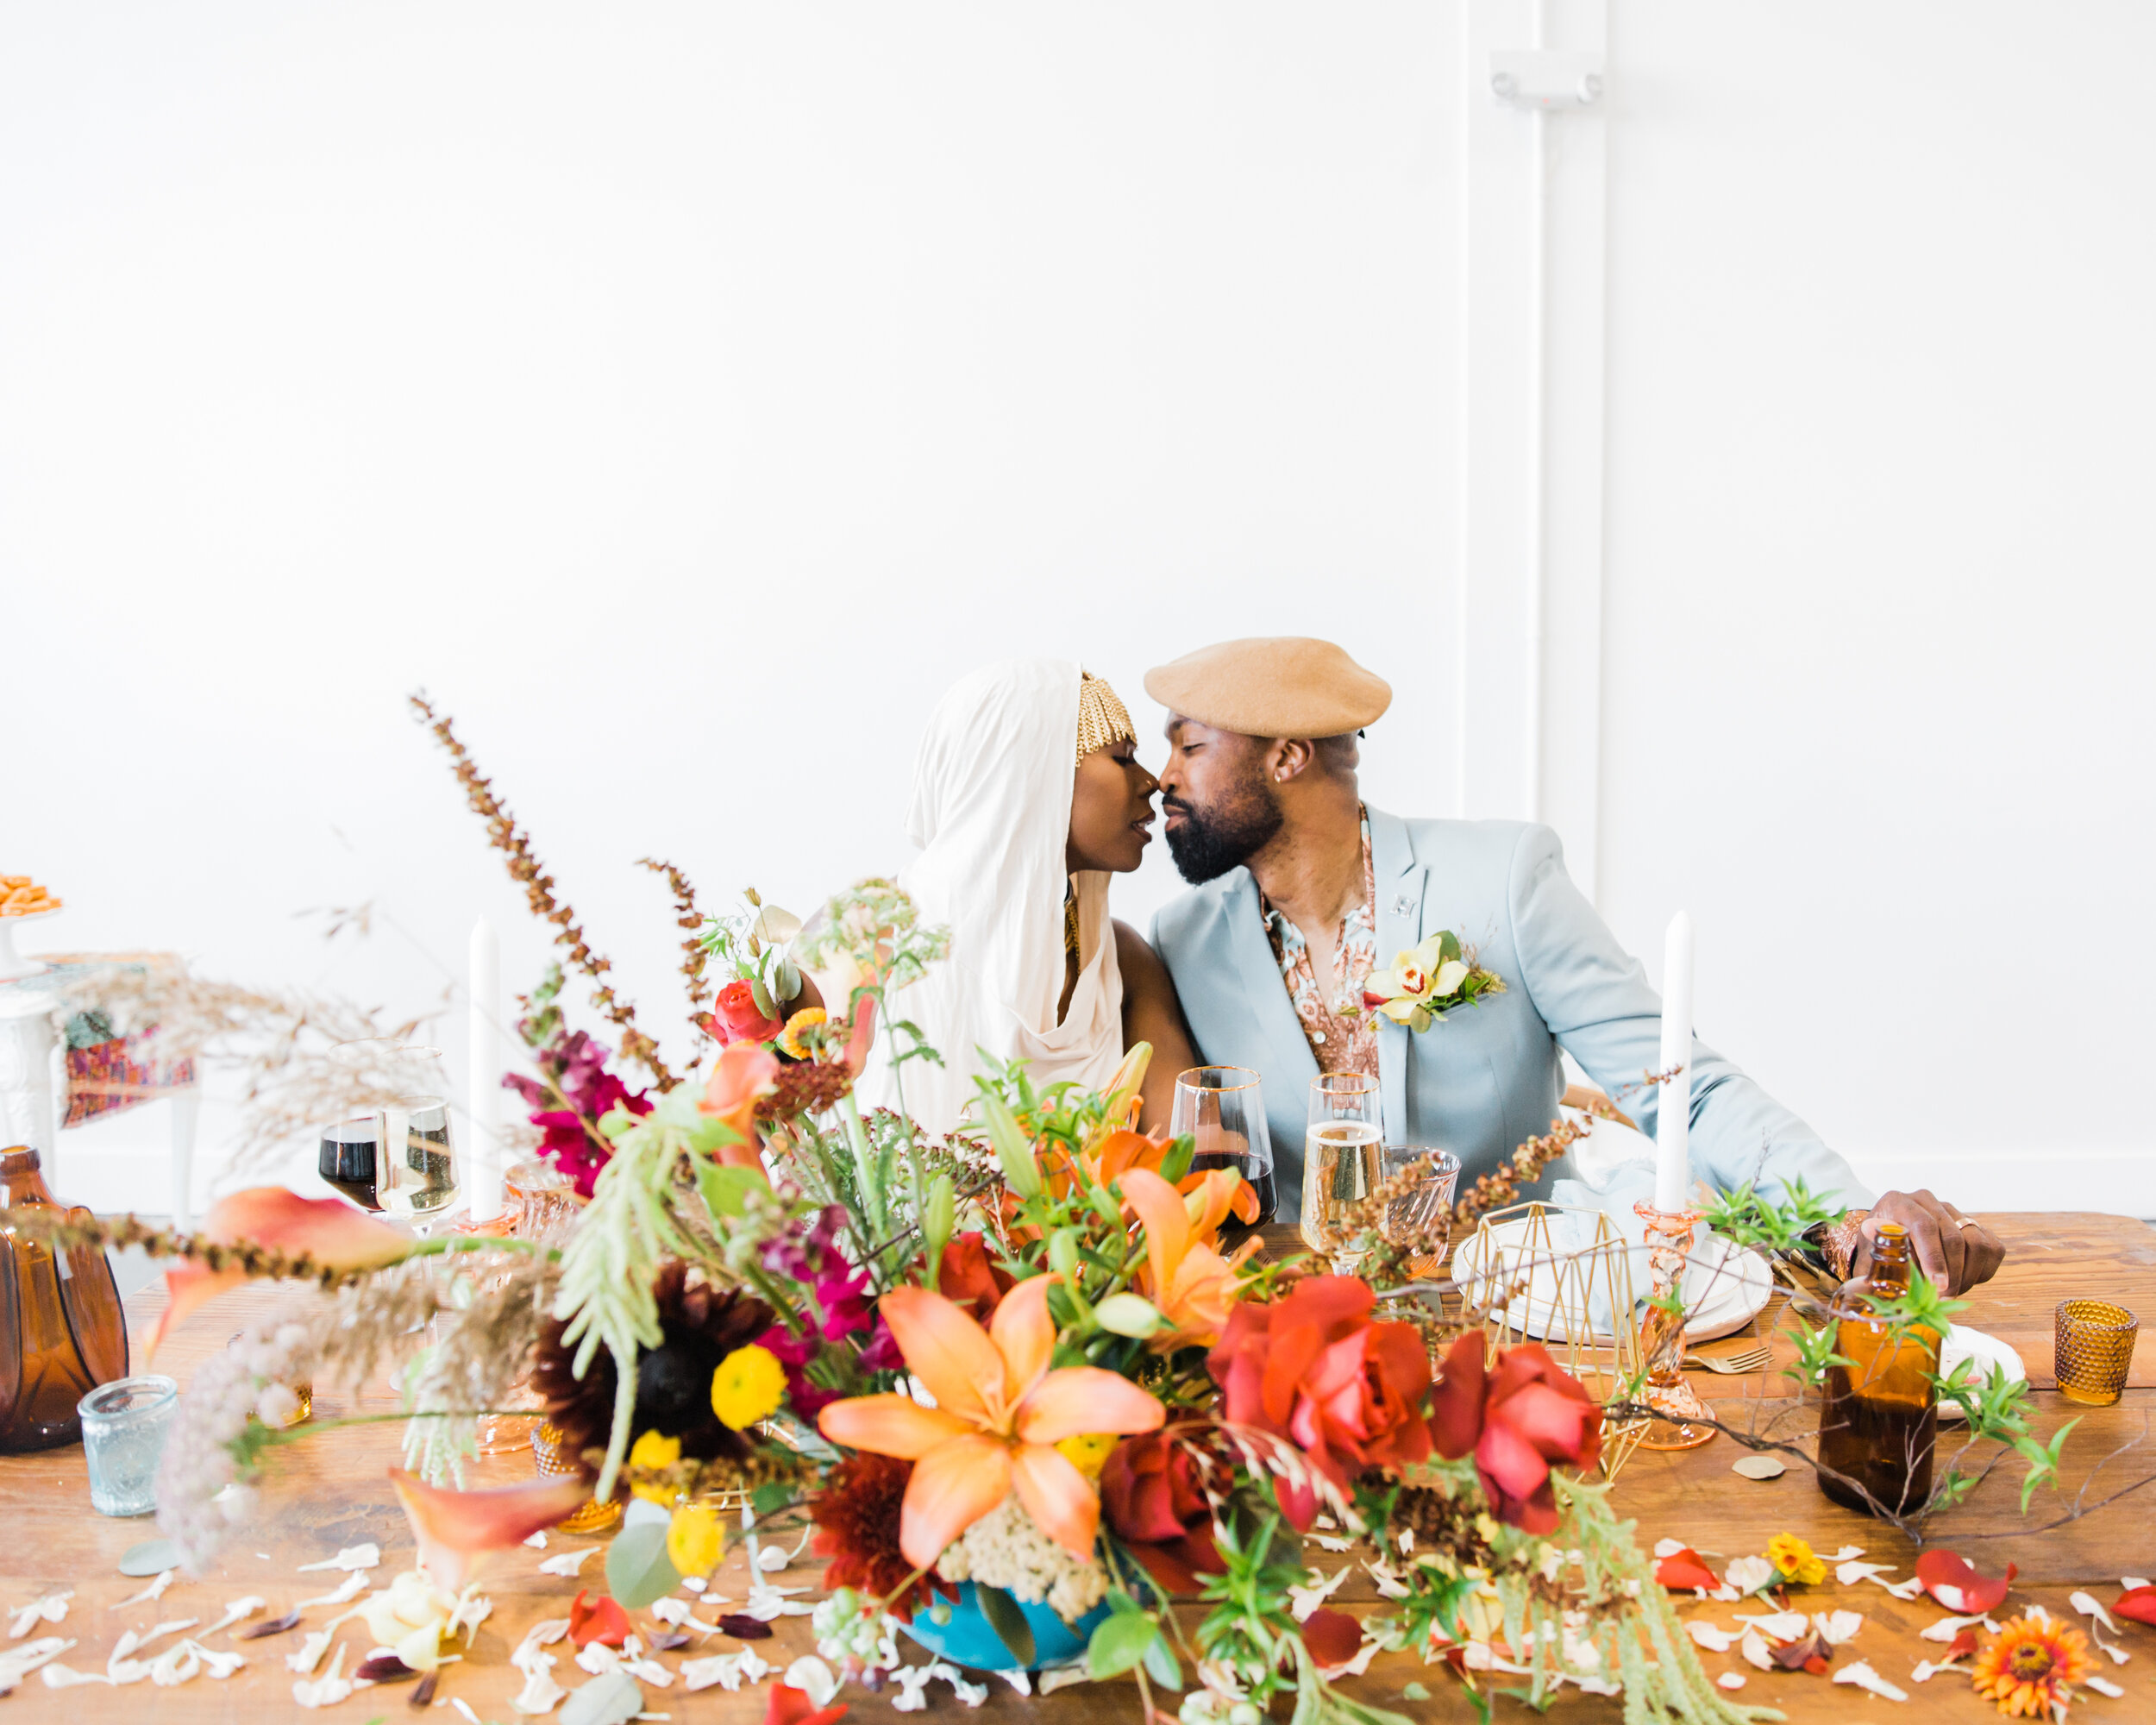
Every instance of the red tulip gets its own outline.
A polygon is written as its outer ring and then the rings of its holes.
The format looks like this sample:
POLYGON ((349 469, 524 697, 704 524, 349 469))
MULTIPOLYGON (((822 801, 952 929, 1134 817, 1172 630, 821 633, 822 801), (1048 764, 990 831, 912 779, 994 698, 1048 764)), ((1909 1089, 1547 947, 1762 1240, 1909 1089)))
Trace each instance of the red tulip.
POLYGON ((1534 1343, 1506 1349, 1493 1372, 1485 1367, 1485 1343, 1478 1333, 1462 1337, 1447 1353, 1428 1427, 1438 1455, 1454 1460, 1472 1452, 1485 1493, 1499 1520, 1532 1533, 1551 1533, 1558 1520, 1550 1475, 1552 1464, 1591 1467, 1600 1454, 1601 1410, 1586 1390, 1534 1343))
POLYGON ((1688 1547, 1659 1560, 1657 1566, 1656 1579, 1659 1584, 1680 1590, 1695 1589, 1717 1590, 1723 1584, 1694 1551, 1688 1547))
POLYGON ((2111 1609, 2116 1614, 2156 1628, 2156 1586, 2145 1585, 2124 1591, 2111 1609))
POLYGON ((414 1533, 421 1562, 436 1585, 454 1593, 464 1584, 475 1558, 485 1551, 512 1547, 573 1513, 589 1497, 588 1489, 580 1479, 555 1480, 504 1489, 459 1491, 430 1486, 398 1468, 388 1471, 414 1533))
POLYGON ((777 1038, 786 1027, 783 1019, 766 1016, 756 1004, 751 983, 738 979, 718 989, 712 1007, 712 1033, 724 1045, 743 1041, 762 1043, 777 1038))
POLYGON ((1155 1579, 1173 1594, 1198 1592, 1200 1573, 1224 1574, 1225 1568, 1213 1539, 1213 1511, 1199 1483, 1198 1465, 1188 1447, 1165 1430, 1129 1438, 1112 1451, 1102 1469, 1100 1484, 1103 1513, 1111 1528, 1155 1579))
MULTIPOLYGON (((223 1246, 250 1243, 296 1258, 304 1255, 324 1268, 351 1270, 380 1267, 407 1257, 415 1245, 411 1238, 338 1199, 306 1199, 282 1187, 260 1187, 243 1189, 220 1201, 208 1212, 197 1237, 223 1246)), ((197 1308, 248 1279, 246 1270, 235 1267, 216 1270, 185 1261, 165 1272, 168 1302, 149 1346, 152 1357, 168 1333, 197 1308)))
MULTIPOLYGON (((1283 1298, 1266 1305, 1239 1303, 1233 1308, 1220 1340, 1208 1356, 1208 1369, 1223 1388, 1226 1422, 1256 1428, 1288 1441, 1343 1495, 1351 1476, 1370 1466, 1420 1463, 1430 1453, 1430 1434, 1420 1411, 1429 1385, 1428 1360, 1420 1335, 1407 1323, 1371 1323, 1374 1291, 1360 1279, 1320 1275, 1302 1280, 1283 1298)), ((1285 1517, 1300 1531, 1308 1530, 1319 1506, 1316 1490, 1307 1479, 1275 1478, 1275 1490, 1285 1517)))
POLYGON ((849 1710, 849 1704, 842 1703, 818 1709, 805 1692, 778 1681, 773 1684, 764 1725, 833 1725, 849 1710))
POLYGON ((629 1617, 617 1601, 605 1594, 593 1600, 581 1589, 571 1606, 569 1638, 580 1648, 594 1641, 613 1647, 620 1647, 632 1628, 629 1617))
POLYGON ((2018 1570, 2010 1561, 2002 1578, 1984 1579, 1964 1559, 1950 1551, 1934 1548, 1921 1553, 1915 1565, 1915 1575, 1937 1602, 1956 1615, 1989 1613, 2002 1602, 2018 1570))

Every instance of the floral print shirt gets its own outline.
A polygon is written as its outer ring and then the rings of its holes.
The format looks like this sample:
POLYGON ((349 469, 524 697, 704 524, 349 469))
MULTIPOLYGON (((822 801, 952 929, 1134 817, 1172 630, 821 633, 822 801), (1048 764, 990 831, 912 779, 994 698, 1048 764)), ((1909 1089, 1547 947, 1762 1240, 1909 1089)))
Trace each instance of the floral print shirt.
POLYGON ((1275 909, 1260 893, 1261 913, 1286 987, 1320 1071, 1354 1072, 1376 1079, 1379 1075, 1376 1023, 1362 1004, 1363 988, 1376 960, 1375 894, 1369 825, 1365 809, 1360 822, 1364 899, 1344 920, 1337 940, 1333 967, 1338 991, 1331 1002, 1323 998, 1304 935, 1285 914, 1275 909))

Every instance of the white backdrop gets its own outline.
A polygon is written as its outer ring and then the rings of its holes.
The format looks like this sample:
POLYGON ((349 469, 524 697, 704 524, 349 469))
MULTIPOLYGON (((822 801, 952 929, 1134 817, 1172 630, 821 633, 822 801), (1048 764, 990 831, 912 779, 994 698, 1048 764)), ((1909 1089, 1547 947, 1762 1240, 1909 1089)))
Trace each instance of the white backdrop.
MULTIPOLYGON (((1483 36, 1530 27, 1523 3, 898 8, 25 4, 0 12, 0 599, 9 726, 0 871, 34 873, 69 902, 27 945, 177 947, 219 975, 335 988, 402 1009, 439 1000, 478 913, 500 926, 512 987, 536 975, 543 943, 401 696, 423 684, 454 714, 655 1032, 681 1024, 664 889, 634 859, 677 861, 716 905, 748 882, 799 910, 845 878, 896 867, 912 734, 944 682, 992 654, 1052 649, 1110 677, 1152 737, 1144 667, 1229 634, 1315 631, 1340 640, 1400 691, 1365 752, 1368 794, 1404 812, 1521 813, 1462 770, 1462 460, 1483 411, 1463 411, 1463 209, 1483 36), (368 901, 382 914, 371 941, 324 945, 314 911, 368 901)), ((1599 692, 1584 720, 1551 703, 1597 775, 1601 826, 1566 831, 1617 931, 1658 966, 1661 924, 1682 903, 1701 924, 1701 1026, 1878 1179, 1927 1178, 1973 1201, 2156 1209, 2131 1083, 2156 1022, 2136 975, 2156 930, 2133 875, 2153 835, 2147 491, 2156 126, 2131 83, 2156 16, 2086 3, 2025 13, 1940 4, 1813 8, 1800 28, 1701 3, 1627 9, 1608 40, 1607 386, 1607 492, 1599 692)), ((163 1127, 153 1113, 70 1136, 76 1196, 139 1203, 163 1127)), ((1117 901, 1140 925, 1180 884, 1158 854, 1117 901)), ((1475 701, 1468 725, 1518 726, 1510 704, 1475 701)), ((461 1012, 441 1035, 461 1073, 461 1012)))

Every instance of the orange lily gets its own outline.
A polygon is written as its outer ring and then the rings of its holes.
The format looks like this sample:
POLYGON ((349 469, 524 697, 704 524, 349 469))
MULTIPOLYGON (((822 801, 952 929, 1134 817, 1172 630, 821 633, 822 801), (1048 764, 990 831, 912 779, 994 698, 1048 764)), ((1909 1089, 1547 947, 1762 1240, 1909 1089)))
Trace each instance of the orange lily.
POLYGON ((900 1549, 907 1562, 926 1568, 967 1528, 997 1507, 1012 1490, 1043 1531, 1080 1558, 1090 1556, 1097 1530, 1099 1503, 1094 1485, 1054 1445, 1085 1433, 1130 1434, 1156 1429, 1166 1412, 1156 1398, 1117 1373, 1094 1366, 1049 1370, 1057 1333, 1045 1302, 1055 1275, 1022 1281, 1000 1302, 987 1331, 954 1302, 922 1288, 901 1287, 884 1295, 880 1308, 912 1372, 936 1399, 936 1408, 923 1407, 905 1394, 886 1394, 842 1400, 823 1409, 818 1429, 832 1442, 915 1462, 901 1507, 900 1549))
POLYGON ((729 1044, 722 1051, 708 1082, 699 1112, 718 1118, 740 1135, 740 1142, 721 1147, 713 1153, 719 1164, 763 1170, 753 1120, 757 1100, 770 1091, 780 1066, 775 1056, 761 1044, 745 1040, 729 1044))
MULTIPOLYGON (((1047 1171, 1052 1190, 1067 1194, 1081 1172, 1088 1183, 1106 1187, 1119 1182, 1127 1170, 1144 1170, 1158 1175, 1169 1142, 1122 1128, 1107 1134, 1078 1152, 1076 1170, 1067 1164, 1047 1171)), ((1229 1201, 1219 1216, 1200 1232, 1212 1232, 1230 1209, 1244 1222, 1254 1225, 1258 1215, 1257 1196, 1248 1182, 1231 1170, 1189 1171, 1175 1185, 1175 1189, 1186 1196, 1216 1184, 1226 1192, 1229 1201)))
MULTIPOLYGON (((295 1258, 304 1255, 321 1267, 339 1270, 372 1269, 396 1262, 410 1254, 415 1243, 411 1238, 338 1199, 306 1199, 280 1186, 246 1189, 217 1201, 206 1215, 197 1238, 223 1246, 252 1244, 295 1258)), ((167 1333, 196 1309, 249 1279, 247 1270, 235 1266, 216 1269, 185 1260, 166 1272, 167 1302, 149 1345, 153 1358, 167 1333)))
POLYGON ((517 1546, 540 1530, 555 1525, 590 1499, 588 1483, 573 1477, 501 1489, 460 1491, 429 1486, 402 1469, 387 1470, 415 1535, 421 1563, 436 1585, 453 1594, 462 1589, 478 1556, 486 1551, 517 1546))
POLYGON ((1148 1340, 1151 1352, 1168 1352, 1188 1346, 1211 1346, 1218 1341, 1237 1298, 1237 1270, 1260 1244, 1253 1237, 1230 1258, 1222 1258, 1210 1239, 1228 1211, 1233 1188, 1250 1189, 1233 1170, 1219 1170, 1200 1177, 1202 1184, 1185 1197, 1156 1172, 1136 1167, 1120 1176, 1120 1191, 1145 1227, 1148 1263, 1136 1279, 1138 1290, 1149 1298, 1170 1326, 1148 1340))

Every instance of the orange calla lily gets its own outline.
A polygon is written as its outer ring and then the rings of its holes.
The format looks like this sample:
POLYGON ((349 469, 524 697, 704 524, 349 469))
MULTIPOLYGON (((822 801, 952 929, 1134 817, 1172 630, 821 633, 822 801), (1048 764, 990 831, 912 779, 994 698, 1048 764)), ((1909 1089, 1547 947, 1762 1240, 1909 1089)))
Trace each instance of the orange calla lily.
POLYGON ((926 1568, 966 1528, 996 1508, 1013 1489, 1036 1525, 1078 1557, 1090 1556, 1098 1526, 1099 1503, 1094 1486, 1054 1445, 1084 1433, 1129 1434, 1155 1430, 1166 1415, 1158 1400, 1117 1373, 1094 1366, 1049 1370, 1057 1331, 1045 1303, 1054 1275, 1022 1281, 1002 1299, 986 1330, 954 1302, 926 1289, 904 1286, 884 1295, 880 1308, 910 1369, 938 1404, 930 1408, 899 1393, 852 1398, 826 1407, 818 1427, 833 1443, 914 1461, 901 1509, 900 1549, 907 1562, 926 1568))
POLYGON ((730 1044, 722 1051, 707 1085, 699 1112, 717 1117, 739 1134, 741 1142, 722 1147, 713 1153, 720 1164, 762 1170, 753 1118, 757 1100, 772 1090, 780 1065, 775 1056, 759 1044, 744 1040, 730 1044))
POLYGON ((1119 1189, 1145 1227, 1147 1264, 1135 1281, 1170 1326, 1148 1340, 1152 1352, 1167 1352, 1192 1345, 1210 1346, 1218 1341, 1237 1299, 1237 1268, 1260 1244, 1254 1237, 1225 1259, 1209 1241, 1232 1203, 1231 1186, 1250 1189, 1232 1170, 1213 1170, 1200 1178, 1203 1183, 1186 1197, 1153 1171, 1133 1167, 1122 1174, 1119 1189))
POLYGON ((462 1588, 478 1556, 487 1551, 518 1546, 535 1533, 558 1523, 590 1499, 589 1484, 574 1477, 502 1489, 460 1491, 430 1486, 403 1470, 387 1470, 415 1535, 421 1563, 436 1586, 454 1594, 462 1588))
MULTIPOLYGON (((197 1238, 220 1245, 255 1245, 297 1259, 304 1255, 317 1265, 332 1270, 371 1270, 407 1257, 416 1244, 411 1238, 337 1199, 306 1199, 280 1186, 247 1189, 219 1201, 206 1215, 197 1238)), ((167 1302, 149 1345, 152 1357, 168 1333, 193 1311, 249 1279, 248 1270, 235 1265, 219 1269, 184 1261, 166 1272, 167 1302)))

